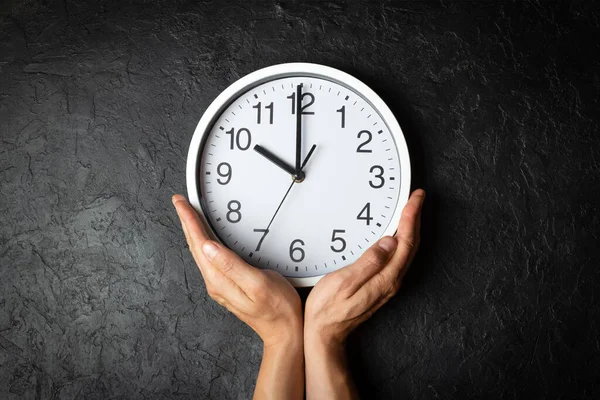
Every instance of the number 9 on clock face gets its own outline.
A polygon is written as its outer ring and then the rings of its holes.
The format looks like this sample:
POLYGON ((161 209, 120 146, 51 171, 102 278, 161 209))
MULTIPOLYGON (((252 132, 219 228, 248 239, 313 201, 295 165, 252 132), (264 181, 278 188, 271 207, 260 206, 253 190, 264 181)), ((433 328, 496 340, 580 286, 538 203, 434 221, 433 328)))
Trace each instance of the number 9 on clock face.
POLYGON ((273 66, 251 73, 233 84, 219 95, 202 116, 192 139, 187 160, 187 187, 191 203, 204 217, 213 237, 231 249, 256 268, 276 270, 297 286, 312 286, 324 275, 352 263, 369 247, 384 235, 394 234, 401 210, 408 198, 410 186, 410 162, 407 148, 400 126, 387 106, 371 89, 353 77, 336 69, 314 64, 294 63, 273 66))

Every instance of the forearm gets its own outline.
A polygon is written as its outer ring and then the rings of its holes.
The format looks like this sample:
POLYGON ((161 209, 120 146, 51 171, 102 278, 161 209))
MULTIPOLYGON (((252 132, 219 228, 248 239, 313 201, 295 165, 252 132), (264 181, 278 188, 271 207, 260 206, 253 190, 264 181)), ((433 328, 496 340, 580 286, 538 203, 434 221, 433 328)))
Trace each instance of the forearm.
POLYGON ((323 343, 319 340, 314 340, 309 343, 305 343, 305 358, 306 366, 305 368, 307 400, 326 399, 338 400, 354 399, 358 399, 358 395, 355 387, 348 367, 344 344, 327 344, 323 343))
POLYGON ((303 344, 301 335, 297 338, 288 339, 285 343, 264 346, 263 356, 254 394, 254 400, 273 399, 297 399, 302 400, 304 393, 304 363, 303 344))

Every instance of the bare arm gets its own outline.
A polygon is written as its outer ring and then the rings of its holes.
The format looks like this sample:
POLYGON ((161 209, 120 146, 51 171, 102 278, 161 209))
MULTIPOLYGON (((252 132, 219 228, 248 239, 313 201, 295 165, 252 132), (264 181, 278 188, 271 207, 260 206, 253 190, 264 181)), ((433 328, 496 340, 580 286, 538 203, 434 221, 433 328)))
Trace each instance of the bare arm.
POLYGON ((325 343, 319 338, 315 338, 306 343, 306 368, 307 390, 307 399, 358 399, 358 395, 348 367, 344 345, 336 343, 325 343))
POLYGON ((254 399, 302 399, 304 392, 304 359, 302 337, 300 333, 300 335, 281 342, 275 345, 265 346, 261 365, 257 381, 254 395, 254 399))

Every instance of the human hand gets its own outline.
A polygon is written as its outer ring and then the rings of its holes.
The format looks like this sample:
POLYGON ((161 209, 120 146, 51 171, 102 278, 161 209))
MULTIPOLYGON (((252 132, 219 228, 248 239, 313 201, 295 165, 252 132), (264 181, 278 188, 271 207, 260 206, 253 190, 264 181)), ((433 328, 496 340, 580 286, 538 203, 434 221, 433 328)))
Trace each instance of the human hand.
POLYGON ((253 329, 262 339, 266 347, 302 337, 302 311, 301 302, 297 292, 285 278, 276 272, 268 270, 260 270, 248 264, 224 246, 210 240, 197 213, 183 196, 175 195, 172 200, 180 219, 189 248, 204 278, 208 294, 216 301, 225 307, 253 329))
POLYGON ((399 290, 403 277, 416 253, 419 244, 420 230, 420 214, 425 195, 424 191, 419 189, 413 192, 402 213, 395 237, 385 236, 364 253, 355 263, 329 274, 321 279, 312 290, 307 300, 305 310, 304 342, 306 366, 306 387, 307 399, 318 398, 355 398, 356 394, 345 362, 344 345, 348 334, 371 316, 399 290))
POLYGON ((303 325, 301 302, 297 292, 285 278, 276 272, 268 270, 260 270, 249 265, 227 248, 209 239, 199 216, 183 196, 175 195, 172 200, 181 221, 184 233, 191 252, 205 281, 208 294, 216 301, 225 307, 253 329, 263 341, 264 346, 263 357, 255 388, 254 399, 282 398, 291 399, 302 399, 304 394, 303 325), (286 379, 281 379, 282 374, 286 379))
POLYGON ((398 292, 403 277, 418 248, 420 231, 420 211, 426 193, 422 190, 415 190, 403 210, 396 235, 384 237, 371 247, 353 264, 327 275, 316 284, 307 299, 305 315, 305 340, 318 340, 325 343, 343 343, 350 332, 367 319, 393 296, 398 292))

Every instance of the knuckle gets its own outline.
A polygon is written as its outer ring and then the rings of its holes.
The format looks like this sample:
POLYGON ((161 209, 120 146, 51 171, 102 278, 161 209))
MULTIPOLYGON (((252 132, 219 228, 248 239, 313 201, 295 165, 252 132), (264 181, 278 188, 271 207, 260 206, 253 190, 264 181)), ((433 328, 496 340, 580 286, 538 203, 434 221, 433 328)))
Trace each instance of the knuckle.
POLYGON ((231 272, 234 269, 235 263, 233 259, 229 257, 226 257, 219 261, 221 262, 220 263, 221 269, 223 273, 227 274, 231 272))
POLYGON ((389 283, 385 276, 381 274, 378 274, 373 277, 375 286, 380 293, 384 293, 388 292, 389 288, 389 283))
POLYGON ((417 238, 411 237, 401 237, 400 240, 405 248, 412 251, 413 250, 417 248, 419 244, 419 240, 417 238))
POLYGON ((216 300, 217 297, 220 297, 218 292, 215 288, 214 286, 209 284, 209 285, 206 286, 207 294, 212 298, 216 300))
POLYGON ((364 261, 367 265, 372 266, 374 267, 383 265, 386 261, 386 255, 383 251, 379 251, 378 249, 373 248, 366 252, 364 257, 364 261))
POLYGON ((343 287, 344 285, 344 278, 341 274, 335 273, 331 273, 325 277, 327 280, 328 284, 332 286, 335 289, 339 289, 343 287))
POLYGON ((263 279, 259 278, 259 279, 248 284, 248 294, 252 297, 256 299, 262 299, 267 297, 268 292, 265 288, 264 282, 263 279))

